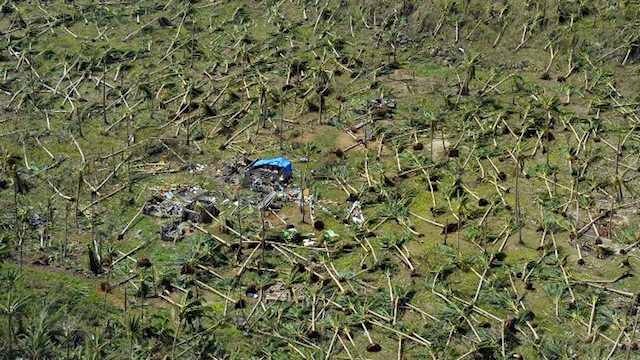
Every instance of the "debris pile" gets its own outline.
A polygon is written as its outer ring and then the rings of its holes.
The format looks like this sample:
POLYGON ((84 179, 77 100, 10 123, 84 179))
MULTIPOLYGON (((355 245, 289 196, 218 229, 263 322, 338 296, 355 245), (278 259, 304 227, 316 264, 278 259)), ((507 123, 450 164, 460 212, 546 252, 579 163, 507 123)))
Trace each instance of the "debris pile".
POLYGON ((31 213, 28 217, 27 221, 31 227, 35 229, 39 229, 43 228, 47 225, 48 221, 47 219, 36 213, 31 213))
POLYGON ((360 201, 354 201, 352 204, 347 216, 347 221, 357 225, 362 225, 365 221, 363 213, 361 207, 360 201))
POLYGON ((193 222, 204 223, 209 223, 213 220, 211 216, 217 216, 219 212, 215 205, 216 199, 208 195, 206 191, 198 187, 182 187, 182 188, 165 191, 154 196, 143 209, 143 213, 150 216, 162 218, 178 218, 184 221, 188 220, 193 222))
POLYGON ((196 163, 194 164, 190 164, 188 165, 186 170, 191 174, 201 173, 202 172, 206 169, 206 165, 196 163))
POLYGON ((267 209, 276 210, 282 208, 284 203, 297 201, 301 200, 302 192, 298 187, 290 185, 293 167, 288 159, 281 157, 270 158, 251 161, 245 158, 235 158, 225 162, 219 173, 219 178, 227 184, 238 186, 250 190, 250 194, 246 194, 240 200, 249 206, 256 206, 262 209, 267 209))
POLYGON ((270 302, 279 301, 289 302, 294 301, 304 301, 304 286, 301 284, 294 284, 288 288, 285 284, 279 282, 270 286, 263 290, 263 295, 265 300, 270 302))
POLYGON ((284 190, 288 182, 281 176, 277 170, 265 168, 257 168, 259 169, 248 170, 243 178, 242 185, 257 193, 265 194, 269 194, 273 192, 279 192, 284 190))
POLYGON ((186 234, 190 231, 190 227, 188 223, 184 222, 177 221, 175 222, 171 222, 162 226, 160 233, 161 240, 166 241, 172 241, 174 242, 180 240, 185 237, 186 234))
POLYGON ((247 168, 251 163, 249 159, 242 157, 236 157, 224 162, 222 166, 218 171, 217 177, 221 180, 227 184, 236 186, 241 184, 245 172, 247 168))
POLYGON ((369 113, 372 114, 373 118, 376 120, 388 119, 392 118, 396 108, 396 100, 388 97, 381 96, 369 101, 364 109, 357 110, 356 112, 362 115, 369 113))
POLYGON ((217 200, 213 197, 209 196, 208 192, 198 187, 182 187, 161 192, 150 199, 143 209, 143 213, 150 216, 161 218, 170 218, 172 221, 162 226, 160 233, 162 241, 176 241, 182 239, 190 230, 190 226, 188 222, 195 223, 211 223, 214 217, 219 215, 219 211, 215 204, 217 200))

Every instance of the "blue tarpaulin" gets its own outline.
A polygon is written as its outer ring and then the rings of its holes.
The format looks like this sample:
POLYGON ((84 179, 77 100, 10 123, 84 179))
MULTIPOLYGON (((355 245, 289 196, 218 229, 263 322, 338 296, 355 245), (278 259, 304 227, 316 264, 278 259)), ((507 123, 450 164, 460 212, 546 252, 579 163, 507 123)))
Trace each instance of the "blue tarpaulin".
POLYGON ((249 170, 266 167, 269 168, 275 168, 279 170, 283 174, 285 178, 291 177, 293 171, 293 167, 291 161, 284 157, 272 157, 274 158, 260 159, 255 161, 249 166, 249 170))

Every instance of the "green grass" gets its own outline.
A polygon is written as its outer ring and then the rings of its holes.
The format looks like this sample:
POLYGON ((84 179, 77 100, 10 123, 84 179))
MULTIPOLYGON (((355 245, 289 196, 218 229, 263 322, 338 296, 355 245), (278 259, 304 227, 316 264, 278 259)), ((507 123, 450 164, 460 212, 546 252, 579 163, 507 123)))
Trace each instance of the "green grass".
MULTIPOLYGON (((364 263, 372 268, 357 277, 374 287, 343 298, 357 304, 387 298, 387 270, 397 291, 416 291, 411 303, 437 316, 453 316, 444 301, 429 291, 436 272, 447 269, 435 286, 468 301, 474 296, 487 258, 502 244, 504 226, 515 219, 514 163, 509 154, 517 140, 506 129, 506 124, 519 135, 526 106, 533 106, 528 120, 547 118, 534 98, 543 95, 563 98, 567 84, 581 90, 553 116, 555 140, 543 142, 555 174, 544 175, 566 187, 575 179, 568 168, 568 149, 579 147, 575 134, 561 125, 572 114, 586 121, 573 123, 578 138, 590 131, 586 123, 599 117, 603 125, 599 137, 613 145, 629 131, 624 163, 635 167, 635 157, 625 157, 637 147, 633 115, 622 115, 614 102, 634 103, 639 82, 637 59, 621 65, 637 9, 634 4, 614 5, 601 1, 589 2, 589 15, 577 14, 573 25, 557 22, 557 6, 575 6, 567 2, 549 3, 547 24, 529 24, 526 45, 516 52, 523 26, 539 15, 534 7, 515 0, 507 13, 509 26, 495 47, 501 4, 455 1, 455 12, 442 18, 442 2, 413 3, 413 12, 400 9, 400 1, 320 2, 315 6, 298 2, 196 2, 177 33, 186 4, 180 2, 158 3, 147 0, 127 5, 54 2, 43 8, 17 3, 0 16, 0 29, 14 29, 17 10, 36 36, 28 37, 24 29, 11 30, 9 46, 26 57, 22 60, 0 46, 0 102, 7 106, 0 113, 0 133, 24 132, 2 136, 0 155, 28 155, 17 164, 35 188, 18 198, 20 209, 44 215, 48 201, 55 205, 51 247, 41 250, 35 229, 24 231, 25 265, 17 291, 34 299, 55 298, 78 314, 78 322, 94 330, 108 329, 108 320, 121 322, 124 287, 132 294, 143 283, 137 278, 106 296, 97 290, 102 281, 115 283, 142 270, 126 259, 110 275, 88 276, 86 247, 91 241, 91 210, 75 224, 74 203, 55 195, 49 181, 67 196, 76 197, 80 170, 88 184, 98 185, 128 154, 133 160, 100 190, 99 198, 132 180, 130 193, 127 188, 96 206, 96 232, 109 250, 127 252, 145 241, 149 244, 131 257, 137 259, 148 258, 154 266, 148 273, 168 274, 172 281, 203 296, 207 326, 231 358, 252 358, 267 353, 276 358, 295 358, 300 356, 288 342, 264 335, 271 331, 291 335, 288 341, 304 341, 310 308, 308 292, 303 301, 274 305, 274 315, 250 298, 244 309, 226 309, 219 296, 194 290, 192 280, 202 275, 180 274, 183 262, 206 251, 223 253, 230 261, 216 268, 227 280, 206 279, 211 286, 227 289, 240 300, 249 285, 285 282, 298 271, 292 260, 316 267, 326 255, 323 251, 294 247, 288 259, 271 248, 251 264, 271 267, 273 272, 246 271, 239 280, 233 277, 254 246, 246 247, 238 260, 234 249, 209 250, 203 244, 206 237, 198 232, 174 244, 159 240, 159 228, 169 220, 140 216, 121 241, 116 237, 147 199, 159 190, 182 185, 197 185, 231 200, 221 210, 232 213, 234 201, 249 194, 219 179, 215 171, 234 157, 254 158, 282 154, 294 160, 297 185, 304 170, 308 188, 319 196, 314 215, 339 236, 331 249, 347 246, 353 250, 332 253, 331 260, 340 273, 355 274, 369 250, 358 245, 367 230, 342 222, 351 203, 334 175, 358 191, 369 229, 376 224, 385 205, 377 196, 386 193, 408 195, 410 211, 442 223, 454 223, 458 200, 453 196, 450 211, 445 192, 457 175, 478 196, 496 202, 483 227, 476 226, 486 210, 470 195, 463 230, 448 235, 446 247, 441 229, 410 216, 406 220, 419 234, 405 242, 418 273, 415 277, 383 241, 403 236, 407 230, 392 218, 368 237, 382 263, 374 264, 370 254, 364 263), (366 150, 361 144, 340 158, 334 154, 356 143, 344 130, 368 118, 357 113, 382 94, 397 101, 394 117, 366 127, 375 136, 366 150), (152 164, 164 163, 164 169, 179 169, 184 163, 170 151, 148 157, 145 146, 126 150, 128 135, 135 135, 135 142, 167 143, 187 162, 207 165, 205 172, 147 174, 152 164), (441 118, 435 136, 458 146, 459 156, 430 159, 429 131, 416 134, 424 150, 414 150, 413 129, 429 129, 429 114, 441 118), (193 112, 206 138, 188 149, 184 125, 166 125, 169 120, 182 121, 180 103, 183 98, 201 106, 193 112), (399 180, 394 148, 398 147, 402 170, 416 167, 412 154, 425 163, 439 188, 435 195, 440 215, 431 215, 432 200, 426 180, 421 171, 399 180), (271 117, 265 128, 250 128, 224 151, 219 145, 259 116, 258 100, 262 85, 270 89, 265 101, 271 117), (108 132, 102 121, 102 55, 107 48, 115 56, 134 55, 107 65, 108 122, 122 121, 108 132), (305 101, 318 104, 315 76, 322 70, 332 77, 322 119, 304 107, 305 101), (392 30, 409 39, 397 48, 399 68, 383 76, 372 72, 389 62, 389 35, 392 30), (458 84, 465 75, 464 60, 471 54, 480 54, 470 96, 459 96, 458 84), (284 104, 278 103, 292 61, 306 61, 305 75, 294 76, 284 104), (495 173, 487 156, 508 176, 499 183, 507 206, 502 205, 492 183, 495 173), (59 248, 65 237, 65 209, 72 208, 68 219, 71 254, 63 260, 59 248), (556 54, 548 81, 540 78, 549 60, 548 41, 553 38, 556 54), (57 168, 35 174, 53 161, 33 136, 55 155, 67 159, 57 168), (235 324, 254 310, 256 333, 235 324), (52 257, 48 268, 28 265, 44 254, 52 257), (64 96, 83 75, 87 77, 77 88, 72 105, 64 96), (374 186, 371 192, 363 173, 366 154, 374 186), (249 112, 232 120, 219 114, 234 114, 252 100, 249 112), (592 101, 608 103, 599 115, 586 109, 592 101), (595 71, 591 64, 611 76, 594 85, 595 71), (576 71, 563 82, 557 80, 573 63, 576 71), (82 165, 72 134, 82 148, 87 161, 82 165), (61 79, 64 70, 78 59, 80 64, 61 79), (385 142, 379 160, 377 142, 384 133, 385 142), (194 39, 197 56, 192 65, 190 40, 194 39), (227 91, 214 106, 212 102, 230 80, 227 91), (489 87, 511 74, 518 76, 495 87, 489 87), (121 40, 149 22, 149 26, 125 41, 121 40), (171 25, 163 28, 156 18, 169 18, 171 25), (122 149, 122 154, 105 160, 100 157, 122 149), (204 114, 204 104, 211 105, 216 115, 204 114), (52 130, 46 130, 45 111, 49 112, 52 130), (395 186, 382 185, 384 176, 395 181, 395 186), (613 96, 608 81, 624 95, 613 96), (186 97, 181 96, 191 85, 198 89, 186 97), (140 88, 148 87, 152 101, 147 100, 140 88), (35 78, 25 60, 32 64, 40 76, 35 78), (486 253, 470 241, 472 237, 486 248, 486 253), (577 44, 570 65, 570 44, 577 44), (617 46, 621 50, 600 58, 617 46), (282 116, 284 132, 277 134, 282 116), (487 177, 481 179, 480 162, 487 177), (169 56, 170 45, 179 48, 169 56), (457 19, 460 33, 455 41, 457 19), (517 91, 517 81, 526 86, 517 91)), ((603 298, 596 322, 610 339, 620 333, 613 320, 624 321, 628 299, 578 284, 571 285, 578 302, 570 308, 566 288, 562 294, 557 318, 554 299, 543 288, 549 283, 566 284, 557 264, 562 261, 570 279, 612 279, 637 265, 635 255, 598 258, 593 238, 582 237, 585 265, 579 266, 569 225, 579 228, 587 221, 587 208, 608 207, 613 171, 611 161, 597 158, 576 190, 591 196, 591 204, 583 203, 579 221, 559 209, 571 199, 567 188, 549 183, 555 206, 538 201, 549 196, 545 181, 535 176, 543 174, 547 157, 541 148, 524 162, 529 177, 519 178, 523 244, 518 243, 517 229, 508 236, 503 264, 490 268, 476 305, 507 320, 525 311, 504 302, 516 299, 509 277, 511 273, 524 306, 537 315, 531 321, 542 338, 534 343, 529 326, 521 322, 505 355, 519 351, 525 358, 571 356, 600 359, 609 353, 610 342, 598 336, 592 344, 584 341, 592 294, 603 298), (540 258, 541 219, 562 225, 555 235, 560 260, 556 261, 549 236, 544 250, 553 251, 531 274, 534 289, 527 290, 516 274, 540 258), (590 176, 602 183, 599 189, 592 189, 590 176), (619 266, 628 257, 632 267, 619 266)), ((405 358, 450 358, 455 359, 479 346, 469 326, 456 318, 457 331, 449 335, 449 323, 429 323, 413 312, 400 309, 397 328, 413 328, 436 343, 430 351, 405 339, 405 358)), ((305 353, 324 358, 334 330, 329 324, 333 317, 346 317, 356 345, 349 351, 380 359, 396 356, 397 336, 383 329, 371 328, 372 337, 384 348, 379 354, 365 353, 367 338, 348 310, 339 311, 322 302, 322 337, 307 347, 297 344, 305 353)), ((156 297, 146 299, 144 327, 155 320, 171 329, 178 313, 173 305, 156 297)), ((629 211, 627 222, 616 225, 605 246, 618 247, 634 243, 638 215, 629 211)), ((501 324, 468 310, 482 338, 500 352, 501 324)), ((10 259, 1 264, 0 273, 18 268, 11 210, 0 218, 0 234, 11 243, 10 259)), ((141 340, 135 356, 166 355, 172 351, 172 331, 166 339, 141 340)), ((323 233, 302 222, 297 204, 287 204, 279 213, 302 234, 314 232, 318 244, 323 233)), ((616 156, 609 145, 590 138, 573 166, 578 169, 591 155, 616 156)), ((257 210, 243 220, 243 233, 254 239, 261 234, 257 210)), ((636 277, 628 277, 611 286, 636 293, 640 288, 636 277)), ((90 186, 81 182, 78 202, 81 209, 91 202, 90 186)), ((233 244, 238 239, 214 224, 205 228, 233 244)), ((0 206, 13 209, 11 186, 0 193, 0 206)), ((320 295, 335 298, 335 284, 327 277, 320 295)), ((530 155, 538 136, 522 139, 522 153, 530 155)), ((118 326, 111 340, 126 344, 126 332, 118 326)), ((269 233, 281 233, 283 226, 277 219, 269 233)), ((200 342, 183 355, 196 358, 200 342)), ((630 187, 636 188, 635 169, 628 173, 630 187)), ((168 296, 181 303, 186 296, 178 291, 168 296)), ((343 345, 337 340, 333 351, 344 357, 343 345)), ((387 303, 371 305, 378 311, 390 311, 387 303)), ((4 161, 0 179, 12 176, 4 161)), ((636 194, 625 191, 625 201, 634 201, 636 194)), ((184 339, 198 331, 186 328, 184 339)))

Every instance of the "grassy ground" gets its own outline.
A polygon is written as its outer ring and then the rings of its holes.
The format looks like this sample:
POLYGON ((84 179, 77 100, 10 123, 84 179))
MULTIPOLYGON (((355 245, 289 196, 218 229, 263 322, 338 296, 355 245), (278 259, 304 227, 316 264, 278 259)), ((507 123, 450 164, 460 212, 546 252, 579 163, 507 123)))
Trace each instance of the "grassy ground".
POLYGON ((407 358, 631 358, 636 347, 637 242, 638 104, 638 44, 634 30, 640 9, 634 2, 518 1, 357 1, 205 1, 160 3, 146 0, 128 3, 64 2, 3 4, 0 25, 5 40, 0 47, 0 144, 6 188, 0 192, 2 277, 21 276, 5 286, 7 304, 25 294, 27 306, 11 315, 5 308, 1 333, 7 357, 74 357, 207 358, 407 358), (265 217, 245 199, 256 195, 220 177, 222 165, 242 157, 251 159, 282 154, 294 162, 293 188, 303 188, 314 208, 293 202, 265 217), (145 202, 160 191, 184 185, 199 186, 216 195, 221 218, 175 243, 160 240, 159 229, 170 220, 136 215, 145 202), (54 305, 45 330, 35 334, 27 324, 37 324, 43 303, 54 305), (91 273, 87 248, 97 242, 104 272, 91 273), (41 244, 38 229, 28 224, 37 215, 47 220, 48 240, 41 244), (395 103, 393 111, 378 115, 370 105, 376 98, 395 103), (357 198, 366 223, 354 225, 348 212, 357 198), (284 228, 286 222, 315 243, 308 247, 284 228), (78 336, 63 342, 59 334, 70 321, 78 336), (30 190, 14 195, 14 184, 25 181, 30 190), (281 287, 280 300, 267 296, 281 287), (325 224, 323 229, 309 221, 311 216, 325 224))

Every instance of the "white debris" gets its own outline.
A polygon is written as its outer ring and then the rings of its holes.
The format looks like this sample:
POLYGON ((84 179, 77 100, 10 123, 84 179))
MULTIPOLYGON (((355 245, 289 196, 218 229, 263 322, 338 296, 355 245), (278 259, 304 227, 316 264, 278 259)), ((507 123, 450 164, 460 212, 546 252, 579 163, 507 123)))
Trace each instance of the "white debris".
POLYGON ((352 205, 346 218, 350 218, 352 222, 353 223, 357 225, 361 225, 365 222, 364 216, 361 209, 361 205, 359 201, 355 201, 352 205))

